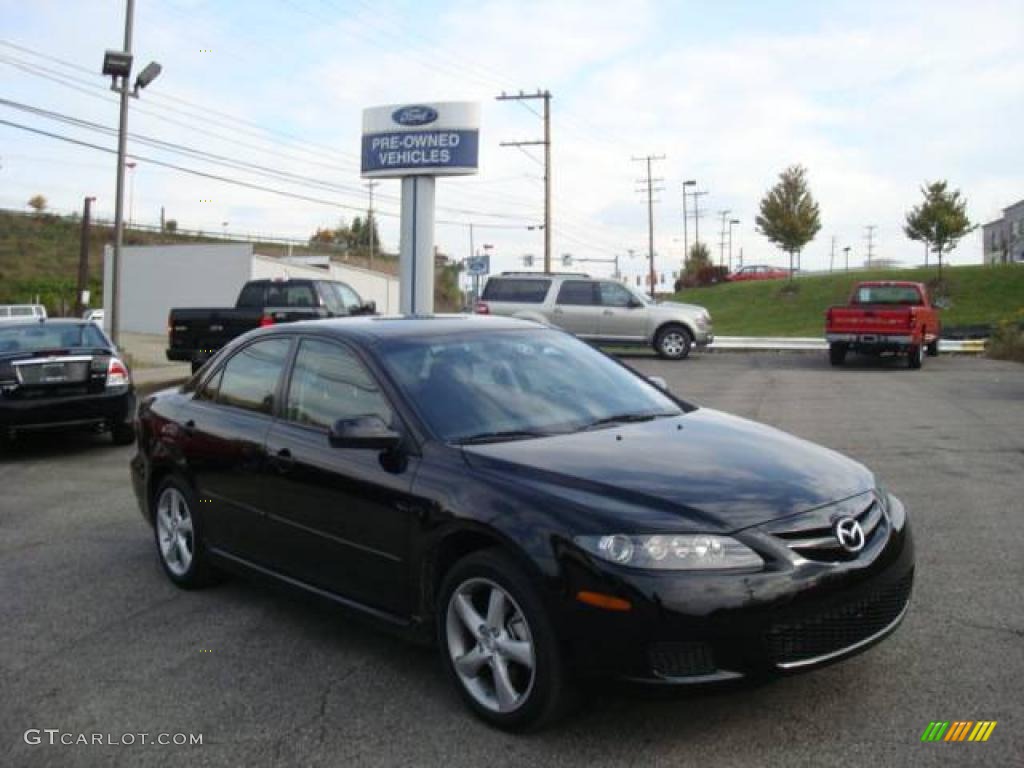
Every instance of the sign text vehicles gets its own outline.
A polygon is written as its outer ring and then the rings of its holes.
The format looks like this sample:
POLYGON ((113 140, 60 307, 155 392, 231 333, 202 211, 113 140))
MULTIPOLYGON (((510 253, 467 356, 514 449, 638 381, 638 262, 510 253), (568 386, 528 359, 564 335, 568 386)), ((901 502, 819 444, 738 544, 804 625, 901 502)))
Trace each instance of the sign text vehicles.
POLYGON ((475 173, 478 165, 478 132, 469 130, 417 130, 363 135, 361 171, 364 176, 375 175, 407 175, 420 174, 431 175, 468 174, 475 173))
POLYGON ((439 102, 381 106, 363 110, 361 158, 361 173, 365 177, 439 176, 472 174, 477 172, 479 151, 479 104, 471 102, 439 102))

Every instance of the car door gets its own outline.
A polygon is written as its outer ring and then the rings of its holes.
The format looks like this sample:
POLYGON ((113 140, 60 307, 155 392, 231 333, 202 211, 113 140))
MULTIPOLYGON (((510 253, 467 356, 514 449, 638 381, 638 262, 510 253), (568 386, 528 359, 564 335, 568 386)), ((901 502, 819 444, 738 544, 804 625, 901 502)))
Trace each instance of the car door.
POLYGON ((591 280, 564 280, 559 288, 552 314, 553 324, 580 337, 594 337, 598 335, 602 309, 598 302, 596 283, 591 280))
POLYGON ((275 543, 275 571, 387 613, 402 615, 409 613, 408 552, 414 506, 409 493, 418 458, 405 455, 400 462, 378 450, 335 447, 329 441, 329 429, 339 420, 374 414, 401 431, 400 419, 374 376, 353 349, 338 341, 304 336, 297 349, 281 413, 267 434, 267 451, 274 472, 271 514, 268 519, 275 543))
POLYGON ((177 418, 180 451, 194 480, 206 530, 203 535, 211 546, 256 563, 266 562, 266 539, 261 521, 267 500, 265 438, 271 424, 275 399, 279 396, 283 373, 292 341, 284 336, 255 340, 242 347, 206 378, 192 399, 184 405, 177 418))
POLYGON ((599 301, 602 308, 599 324, 599 334, 601 338, 636 342, 646 339, 647 323, 649 313, 647 307, 640 302, 622 284, 612 281, 602 281, 597 284, 599 301))

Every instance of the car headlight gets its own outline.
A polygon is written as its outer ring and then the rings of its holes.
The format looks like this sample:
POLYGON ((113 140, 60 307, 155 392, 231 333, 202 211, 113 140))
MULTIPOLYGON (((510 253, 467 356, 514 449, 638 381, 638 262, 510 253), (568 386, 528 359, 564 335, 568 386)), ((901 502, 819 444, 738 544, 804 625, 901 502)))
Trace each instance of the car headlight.
POLYGON ((876 486, 875 493, 890 524, 894 530, 900 530, 904 527, 906 520, 906 511, 904 506, 900 500, 889 493, 887 489, 881 485, 876 486))
POLYGON ((709 570, 751 568, 763 566, 763 559, 747 546, 730 537, 705 534, 665 534, 643 535, 612 534, 600 536, 579 536, 574 539, 577 545, 593 555, 609 562, 634 568, 657 570, 709 570))

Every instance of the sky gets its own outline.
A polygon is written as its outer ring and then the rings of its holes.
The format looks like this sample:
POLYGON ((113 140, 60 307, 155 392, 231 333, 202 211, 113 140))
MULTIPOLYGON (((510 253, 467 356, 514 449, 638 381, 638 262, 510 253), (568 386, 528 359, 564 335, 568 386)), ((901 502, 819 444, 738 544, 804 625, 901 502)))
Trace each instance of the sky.
MULTIPOLYGON (((366 212, 367 194, 357 166, 362 109, 373 105, 455 100, 479 101, 483 109, 479 174, 438 180, 436 242, 442 251, 463 259, 473 247, 492 246, 492 270, 522 268, 524 254, 542 255, 543 208, 542 153, 499 146, 501 142, 541 138, 540 102, 495 101, 500 91, 552 91, 552 246, 556 268, 566 253, 590 273, 611 274, 614 255, 629 277, 645 274, 648 237, 645 197, 638 191, 645 167, 631 158, 652 154, 659 190, 654 210, 656 268, 667 274, 678 269, 684 252, 682 181, 695 178, 701 191, 700 235, 716 259, 730 257, 720 245, 721 211, 737 221, 732 238, 734 263, 783 265, 786 257, 755 230, 758 202, 786 166, 803 164, 821 211, 822 230, 803 252, 803 269, 829 269, 832 242, 858 266, 866 256, 865 226, 875 225, 875 257, 920 264, 924 247, 902 235, 902 221, 926 181, 945 179, 965 194, 972 223, 984 223, 1024 196, 1024 5, 1018 0, 927 1, 635 0, 453 0, 137 0, 133 46, 137 70, 151 59, 162 63, 163 74, 130 105, 129 132, 178 146, 157 148, 130 138, 128 151, 140 155, 129 182, 132 218, 141 223, 158 223, 161 208, 183 228, 307 238, 316 229, 366 212), (167 169, 154 160, 306 197, 299 199, 167 169), (221 156, 219 161, 184 153, 190 150, 221 156)), ((104 49, 122 47, 125 2, 0 1, 0 119, 112 149, 116 141, 110 134, 25 111, 24 104, 111 128, 117 125, 117 100, 99 71, 104 49)), ((92 194, 99 217, 113 216, 115 155, 0 124, 0 207, 21 208, 34 193, 44 194, 55 211, 76 210, 92 194)), ((398 250, 398 181, 386 180, 376 190, 383 244, 398 250)), ((949 259, 956 264, 981 262, 981 231, 968 235, 949 259)), ((687 240, 695 238, 691 204, 687 240)))

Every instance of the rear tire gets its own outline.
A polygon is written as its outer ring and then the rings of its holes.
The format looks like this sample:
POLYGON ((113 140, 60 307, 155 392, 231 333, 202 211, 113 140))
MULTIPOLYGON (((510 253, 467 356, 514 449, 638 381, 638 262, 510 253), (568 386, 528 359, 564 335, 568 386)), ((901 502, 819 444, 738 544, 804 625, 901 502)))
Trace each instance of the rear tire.
POLYGON ((445 670, 467 706, 478 717, 489 724, 507 731, 535 730, 553 722, 568 711, 574 700, 572 686, 553 627, 536 588, 521 567, 500 549, 488 549, 470 554, 456 563, 446 575, 438 596, 436 621, 439 645, 445 670))
POLYGON ((203 543, 202 533, 203 529, 196 498, 188 483, 174 474, 164 479, 154 496, 154 534, 158 557, 165 573, 174 584, 183 589, 199 589, 220 581, 220 575, 211 564, 203 543))
POLYGON ((829 361, 832 366, 840 366, 844 363, 848 350, 846 343, 830 343, 829 350, 829 361))
POLYGON ((919 369, 922 367, 924 356, 924 347, 921 345, 913 345, 908 348, 907 356, 908 366, 911 369, 919 369))
POLYGON ((110 430, 111 438, 113 443, 120 446, 133 444, 135 440, 135 430, 133 424, 116 423, 111 425, 110 430))
POLYGON ((939 340, 937 337, 934 341, 930 342, 927 346, 927 355, 930 357, 937 357, 939 354, 939 340))
POLYGON ((674 360, 687 359, 693 344, 693 338, 688 329, 681 325, 668 325, 659 330, 656 336, 654 346, 655 350, 662 358, 674 360))

